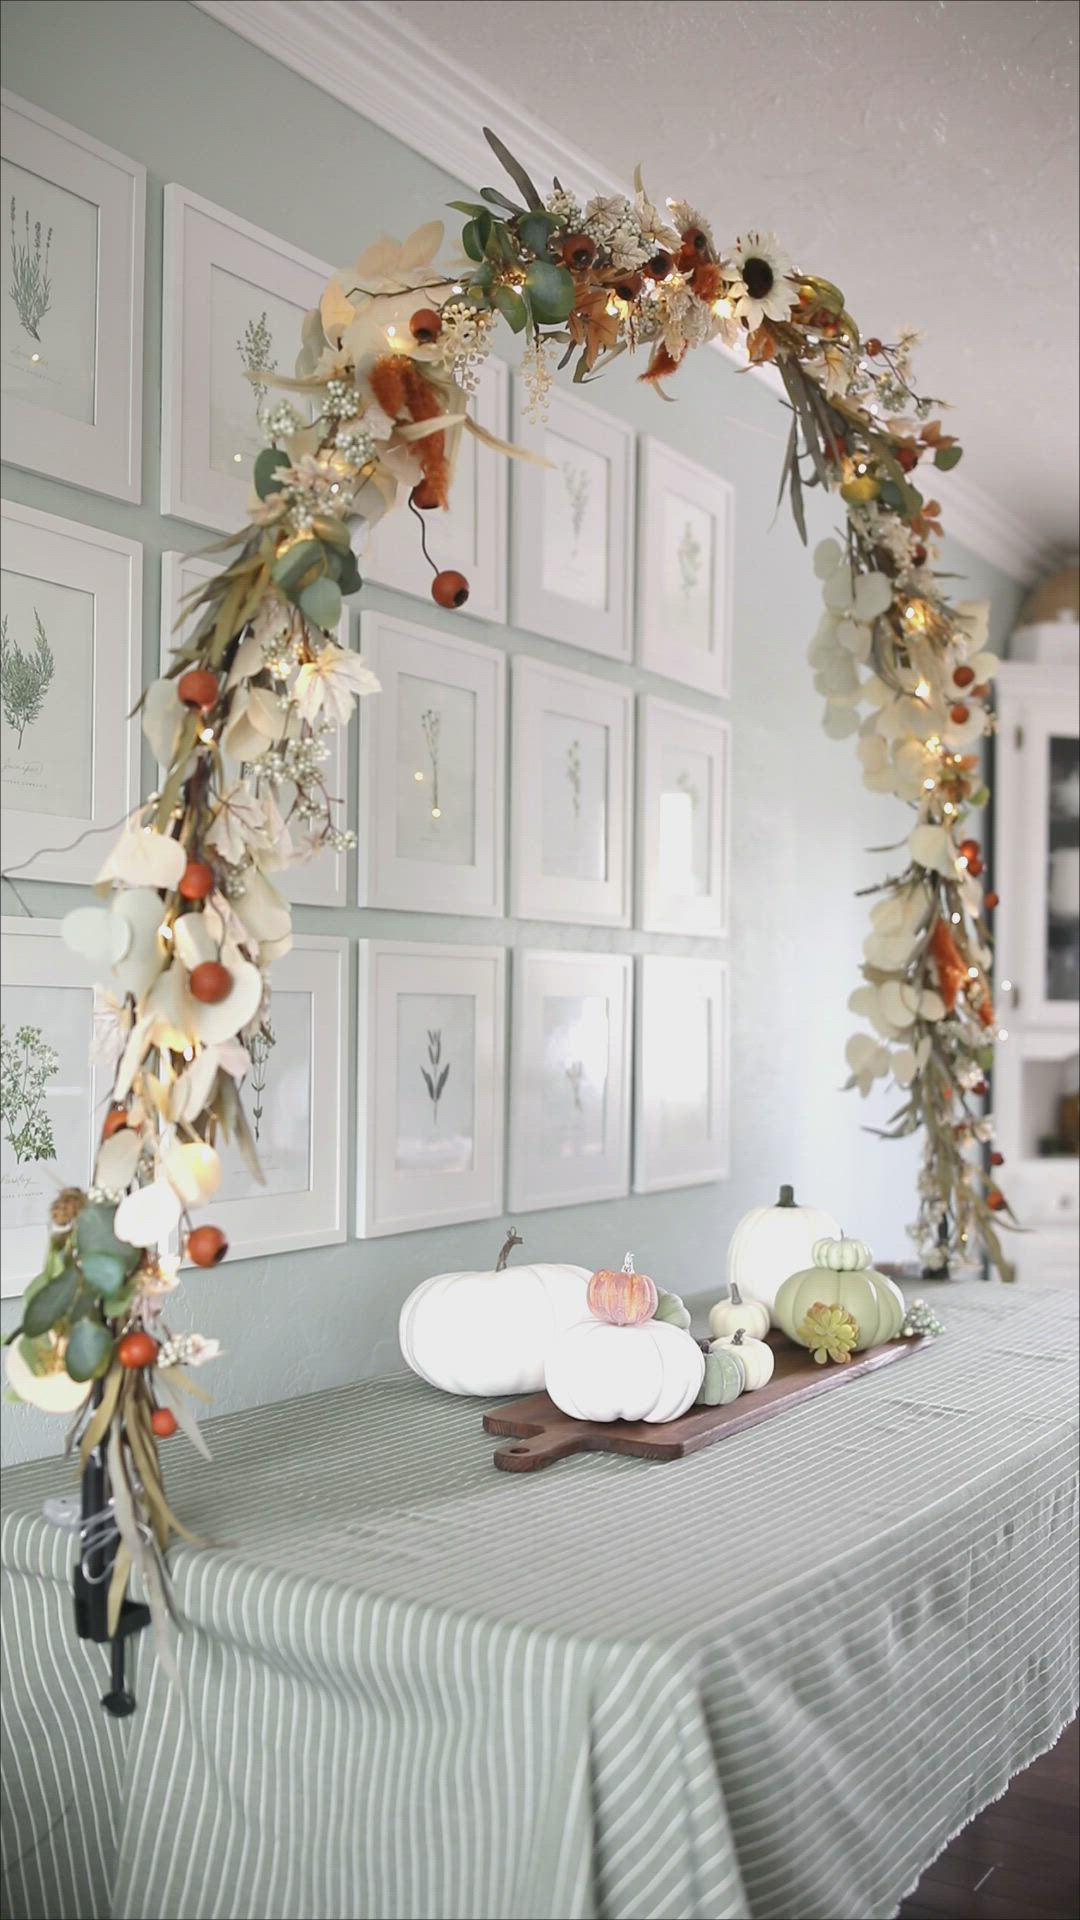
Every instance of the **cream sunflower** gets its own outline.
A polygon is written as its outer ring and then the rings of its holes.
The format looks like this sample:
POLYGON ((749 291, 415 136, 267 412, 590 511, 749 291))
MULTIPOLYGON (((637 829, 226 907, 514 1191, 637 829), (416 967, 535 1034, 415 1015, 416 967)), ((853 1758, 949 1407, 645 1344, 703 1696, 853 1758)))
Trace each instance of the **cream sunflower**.
POLYGON ((739 283, 732 291, 736 316, 745 322, 751 332, 756 330, 766 318, 778 321, 785 320, 799 297, 793 278, 795 269, 790 257, 783 251, 774 235, 753 231, 737 238, 733 254, 733 264, 739 275, 739 283))

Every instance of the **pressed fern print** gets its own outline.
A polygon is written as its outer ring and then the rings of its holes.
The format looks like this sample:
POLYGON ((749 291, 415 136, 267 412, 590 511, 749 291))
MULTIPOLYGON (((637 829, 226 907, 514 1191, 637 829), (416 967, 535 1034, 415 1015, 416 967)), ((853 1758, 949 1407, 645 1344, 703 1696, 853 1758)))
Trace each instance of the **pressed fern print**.
POLYGON ((6 1027, 0 1027, 0 1117, 4 1134, 18 1163, 53 1160, 57 1155, 51 1120, 45 1105, 47 1086, 59 1071, 59 1057, 38 1028, 24 1025, 12 1035, 6 1027))
POLYGON ((277 360, 273 353, 273 341, 267 313, 264 309, 257 321, 249 320, 241 337, 236 344, 238 353, 245 370, 252 377, 251 382, 256 408, 260 408, 266 396, 267 386, 255 376, 276 371, 277 360))
POLYGON ((34 609, 34 647, 24 653, 10 632, 8 616, 0 620, 0 701, 7 724, 17 733, 19 751, 22 746, 25 729, 35 723, 39 717, 55 670, 55 663, 40 614, 34 609))
POLYGON ((432 1126, 437 1124, 439 1102, 442 1096, 450 1070, 450 1062, 442 1063, 442 1030, 428 1030, 428 1067, 421 1066, 420 1070, 432 1104, 432 1126))
POLYGON ((16 200, 12 195, 9 208, 11 271, 12 276, 9 292, 24 330, 35 342, 40 342, 40 324, 51 305, 51 282, 48 269, 53 231, 50 226, 42 246, 42 223, 35 220, 32 231, 29 210, 24 211, 22 239, 16 235, 16 200))

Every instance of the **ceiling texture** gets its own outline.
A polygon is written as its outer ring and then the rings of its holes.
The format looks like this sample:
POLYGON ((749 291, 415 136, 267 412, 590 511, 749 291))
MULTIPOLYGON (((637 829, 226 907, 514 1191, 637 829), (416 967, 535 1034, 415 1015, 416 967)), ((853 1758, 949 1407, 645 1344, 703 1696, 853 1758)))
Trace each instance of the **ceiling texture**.
POLYGON ((1023 532, 1029 554, 1070 553, 1077 545, 1078 10, 1074 0, 716 0, 327 0, 316 6, 227 6, 210 2, 206 8, 256 39, 256 18, 336 20, 338 51, 392 34, 407 52, 400 119, 407 129, 407 89, 419 83, 447 116, 485 104, 505 139, 527 162, 562 154, 564 183, 607 186, 629 182, 639 161, 652 197, 685 196, 710 217, 719 238, 752 227, 773 230, 801 267, 839 282, 863 331, 888 338, 908 322, 925 335, 916 363, 922 390, 949 399, 956 411, 947 423, 965 445, 964 484, 1023 532))

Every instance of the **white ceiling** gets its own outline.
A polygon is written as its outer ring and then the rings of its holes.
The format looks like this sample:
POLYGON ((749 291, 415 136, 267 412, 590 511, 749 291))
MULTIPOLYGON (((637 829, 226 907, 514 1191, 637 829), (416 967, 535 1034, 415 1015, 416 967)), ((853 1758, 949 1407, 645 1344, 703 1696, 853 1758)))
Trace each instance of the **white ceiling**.
POLYGON ((686 196, 711 217, 719 237, 753 226, 774 229, 801 267, 839 282, 864 333, 889 336, 905 322, 925 331, 918 362, 921 389, 950 399, 966 460, 939 488, 954 532, 1016 571, 1077 547, 1077 8, 1074 0, 606 0, 226 0, 197 0, 203 8, 425 152, 472 186, 500 183, 477 127, 486 118, 529 166, 586 189, 628 183, 639 160, 653 197, 686 196))
POLYGON ((927 337, 918 361, 923 386, 954 402, 968 481, 1039 526, 1048 543, 1071 549, 1077 527, 1077 8, 1067 0, 725 0, 515 0, 397 0, 378 11, 398 16, 489 86, 505 104, 498 126, 513 148, 516 102, 623 181, 640 159, 653 194, 685 196, 713 217, 718 236, 758 225, 775 230, 802 267, 838 281, 864 331, 888 336, 904 321, 920 325, 927 337))

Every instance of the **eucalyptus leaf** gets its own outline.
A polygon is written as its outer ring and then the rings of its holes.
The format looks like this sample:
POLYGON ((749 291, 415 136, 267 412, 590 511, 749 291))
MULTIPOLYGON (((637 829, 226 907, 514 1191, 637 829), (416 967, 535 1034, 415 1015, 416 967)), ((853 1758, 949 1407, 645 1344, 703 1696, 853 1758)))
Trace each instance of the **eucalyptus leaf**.
POLYGON ((558 227, 558 221, 554 216, 545 212, 531 212, 521 216, 516 223, 516 229, 520 244, 537 255, 545 254, 551 234, 558 227))
POLYGON ((948 471, 958 465, 963 456, 963 448, 957 445, 937 448, 934 454, 934 466, 941 471, 948 471))
POLYGON ((468 220, 462 231, 462 247, 469 259, 478 262, 483 259, 484 251, 484 246, 480 236, 480 229, 476 217, 468 220))
POLYGON ((348 597, 359 591, 363 584, 355 554, 351 550, 343 556, 338 581, 342 597, 348 597))
POLYGON ((546 259, 537 259, 528 266, 525 283, 535 318, 542 325, 558 324, 567 319, 573 308, 575 293, 574 281, 568 270, 560 264, 546 259))
POLYGON ((500 139, 490 128, 483 127, 484 136, 492 150, 524 196, 529 207, 537 210, 542 207, 542 199, 530 177, 524 168, 509 151, 500 139))
POLYGON ((340 551, 349 550, 350 540, 348 529, 344 522, 331 515, 319 515, 313 519, 311 525, 313 534, 322 542, 340 551))
POLYGON ((77 1218, 75 1233, 75 1255, 84 1268, 87 1255, 105 1252, 120 1262, 125 1276, 133 1272, 140 1259, 140 1250, 128 1242, 117 1238, 114 1229, 116 1206, 110 1203, 98 1202, 85 1205, 77 1218))
POLYGON ((264 499, 270 494, 281 490, 281 481, 277 478, 278 470, 291 464, 289 457, 283 450, 273 447, 265 447, 259 452, 254 463, 253 476, 255 488, 260 498, 264 499))
POLYGON ((489 204, 500 208, 511 215, 518 216, 525 211, 519 204, 512 202, 497 189, 489 188, 480 189, 482 199, 489 204))
POLYGON ((325 574, 304 587, 299 596, 299 604, 306 617, 319 627, 327 631, 333 629, 340 619, 342 607, 342 595, 340 587, 325 574))
POLYGON ((33 1338, 46 1333, 65 1317, 74 1301, 78 1286, 78 1273, 74 1266, 69 1266, 56 1278, 47 1282, 25 1308, 22 1325, 23 1335, 33 1338))
POLYGON ((109 1252, 90 1252, 81 1257, 81 1271, 84 1279, 96 1292, 104 1296, 113 1296, 121 1290, 127 1277, 125 1265, 121 1259, 109 1252))
POLYGON ((108 1328, 98 1320, 83 1317, 73 1329, 65 1351, 65 1366, 70 1377, 78 1383, 101 1377, 108 1371, 113 1352, 113 1338, 108 1328))
POLYGON ((287 549, 273 564, 272 573, 275 582, 287 591, 295 587, 312 567, 323 563, 324 556, 320 541, 313 539, 306 539, 287 549))
POLYGON ((448 207, 459 212, 475 217, 486 212, 487 208, 482 204, 460 200, 453 200, 447 203, 448 207))
POLYGON ((528 317, 525 305, 519 294, 510 287, 501 285, 495 288, 493 295, 493 303, 516 334, 524 329, 528 317))

